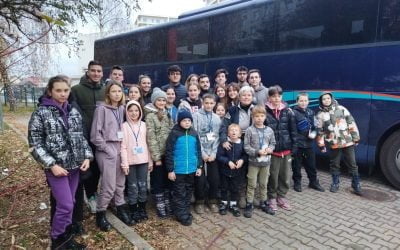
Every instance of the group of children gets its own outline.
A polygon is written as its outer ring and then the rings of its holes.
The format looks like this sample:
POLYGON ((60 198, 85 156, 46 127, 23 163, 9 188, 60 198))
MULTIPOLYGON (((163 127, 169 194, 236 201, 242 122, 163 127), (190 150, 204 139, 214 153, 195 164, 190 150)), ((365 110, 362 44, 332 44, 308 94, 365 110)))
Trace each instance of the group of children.
MULTIPOLYGON (((100 190, 97 197, 96 225, 105 232, 112 228, 105 215, 108 206, 113 202, 119 218, 129 226, 148 218, 146 210, 148 184, 147 179, 149 171, 151 191, 155 201, 157 214, 161 219, 173 215, 183 225, 192 225, 190 206, 193 192, 197 204, 208 204, 211 211, 225 215, 229 211, 235 216, 241 215, 238 203, 241 187, 245 185, 245 200, 244 217, 252 218, 257 185, 259 190, 259 209, 273 216, 279 207, 290 211, 291 207, 286 197, 290 183, 290 171, 293 170, 294 190, 301 192, 301 166, 304 165, 309 179, 309 187, 321 191, 325 191, 318 182, 312 145, 315 138, 320 149, 324 152, 330 147, 332 180, 331 193, 339 190, 339 174, 341 153, 349 161, 353 178, 352 186, 357 194, 361 193, 358 171, 355 160, 354 147, 360 139, 356 123, 346 108, 338 104, 329 92, 321 94, 319 111, 316 117, 308 105, 308 94, 300 93, 297 98, 297 106, 291 109, 282 100, 282 89, 278 86, 271 86, 268 91, 268 100, 265 105, 253 105, 254 91, 249 85, 239 89, 232 87, 239 99, 231 99, 231 107, 227 109, 227 103, 217 103, 218 97, 211 93, 203 93, 198 83, 187 82, 188 95, 176 107, 175 91, 173 87, 162 90, 158 88, 151 90, 150 102, 145 104, 143 92, 135 85, 129 89, 129 101, 126 103, 122 83, 109 81, 105 90, 105 100, 97 106, 93 118, 89 141, 95 145, 95 157, 101 173, 100 190), (229 109, 238 108, 246 112, 238 114, 237 122, 229 122, 229 109), (247 125, 243 126, 242 114, 250 114, 247 125), (219 140, 221 132, 227 135, 226 141, 219 140)), ((83 134, 82 119, 77 109, 67 103, 71 85, 63 76, 51 77, 38 109, 32 115, 29 125, 29 142, 33 157, 44 166, 46 177, 57 202, 56 212, 52 222, 51 235, 54 247, 72 237, 70 229, 75 192, 80 169, 85 172, 94 157, 83 134)), ((70 239, 67 244, 80 245, 70 239)), ((151 79, 146 76, 141 76, 140 80, 151 79)))

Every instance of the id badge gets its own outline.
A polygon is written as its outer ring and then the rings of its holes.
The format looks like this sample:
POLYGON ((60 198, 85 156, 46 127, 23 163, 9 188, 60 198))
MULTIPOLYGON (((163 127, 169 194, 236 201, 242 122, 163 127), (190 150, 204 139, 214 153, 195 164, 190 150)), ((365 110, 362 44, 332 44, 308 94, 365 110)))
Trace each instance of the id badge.
POLYGON ((142 154, 144 151, 143 147, 134 147, 133 150, 133 154, 137 155, 138 154, 142 154))
POLYGON ((208 141, 215 141, 216 140, 215 135, 214 133, 210 132, 211 133, 207 133, 206 136, 208 141))
POLYGON ((123 132, 122 131, 118 131, 117 134, 117 138, 119 139, 123 139, 123 132))

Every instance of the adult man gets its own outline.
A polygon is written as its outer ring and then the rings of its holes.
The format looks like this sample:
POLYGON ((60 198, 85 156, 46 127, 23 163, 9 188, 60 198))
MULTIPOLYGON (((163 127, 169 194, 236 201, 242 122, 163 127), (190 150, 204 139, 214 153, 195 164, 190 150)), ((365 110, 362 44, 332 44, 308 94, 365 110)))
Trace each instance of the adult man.
POLYGON ((257 69, 251 69, 249 72, 249 82, 250 86, 254 89, 255 93, 253 103, 257 104, 264 105, 268 99, 268 88, 265 87, 261 81, 261 75, 259 70, 257 69))
POLYGON ((211 87, 210 86, 210 81, 208 75, 204 74, 200 74, 202 75, 199 75, 199 85, 201 90, 200 95, 201 98, 204 94, 210 93, 211 94, 213 92, 211 87))
POLYGON ((166 91, 169 86, 172 86, 174 88, 176 96, 174 103, 174 104, 177 108, 182 98, 183 100, 187 95, 187 91, 185 87, 180 82, 182 76, 182 72, 181 68, 177 65, 172 65, 168 67, 167 72, 168 72, 169 84, 167 84, 161 87, 162 91, 166 91))
POLYGON ((244 86, 249 86, 249 85, 247 81, 248 73, 248 68, 244 66, 239 66, 236 70, 236 74, 238 83, 240 87, 240 88, 244 86))
POLYGON ((124 80, 124 74, 123 69, 122 67, 118 65, 114 65, 111 70, 110 72, 109 79, 112 80, 122 83, 124 80))
MULTIPOLYGON (((81 78, 79 84, 72 87, 71 92, 73 100, 80 109, 83 120, 86 138, 89 138, 94 113, 97 101, 104 101, 105 97, 105 87, 102 81, 103 73, 102 65, 97 61, 89 61, 87 72, 81 78)), ((92 213, 96 213, 96 204, 95 195, 97 190, 99 178, 99 170, 96 161, 92 161, 90 168, 92 175, 83 181, 84 186, 89 203, 89 206, 92 213)), ((93 154, 95 151, 95 147, 91 144, 93 154)))
POLYGON ((225 88, 226 86, 227 78, 229 73, 228 72, 226 69, 220 68, 222 69, 217 69, 215 73, 215 79, 214 77, 215 83, 215 87, 217 86, 221 86, 225 88))

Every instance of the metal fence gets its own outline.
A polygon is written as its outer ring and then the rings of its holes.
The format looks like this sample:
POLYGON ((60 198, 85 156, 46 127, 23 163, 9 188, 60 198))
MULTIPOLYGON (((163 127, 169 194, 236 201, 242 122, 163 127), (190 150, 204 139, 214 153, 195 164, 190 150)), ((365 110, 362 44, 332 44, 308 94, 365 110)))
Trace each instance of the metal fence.
MULTIPOLYGON (((23 107, 21 106, 30 107, 34 107, 36 106, 38 102, 38 98, 43 94, 45 88, 34 87, 30 86, 21 86, 17 85, 19 86, 12 86, 12 89, 14 93, 14 97, 16 98, 16 103, 17 107, 23 107)), ((8 98, 5 88, 0 89, 0 102, 1 104, 5 104, 7 105, 9 101, 8 98)))

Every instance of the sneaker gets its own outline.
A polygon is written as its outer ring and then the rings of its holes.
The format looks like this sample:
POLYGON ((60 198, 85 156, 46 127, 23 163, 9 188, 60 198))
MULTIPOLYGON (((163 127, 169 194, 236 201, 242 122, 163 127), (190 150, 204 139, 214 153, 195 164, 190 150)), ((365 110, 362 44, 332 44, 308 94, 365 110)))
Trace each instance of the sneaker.
POLYGON ((197 214, 204 214, 204 204, 200 203, 199 203, 195 204, 195 205, 194 209, 197 214))
POLYGON ((275 211, 271 208, 267 202, 268 201, 263 201, 265 202, 260 202, 260 209, 264 212, 271 215, 275 215, 275 211))
POLYGON ((277 203, 276 199, 274 198, 272 198, 268 200, 267 203, 269 207, 270 207, 272 211, 276 211, 278 210, 277 203))
POLYGON ((301 182, 295 182, 294 185, 294 187, 293 187, 296 192, 302 192, 302 189, 301 182))
POLYGON ((275 200, 277 201, 277 205, 283 209, 290 211, 292 209, 287 199, 283 197, 279 197, 275 200))
POLYGON ((216 200, 208 204, 209 208, 212 213, 218 213, 219 211, 219 207, 217 206, 217 202, 216 200))
POLYGON ((87 205, 90 212, 90 213, 95 214, 96 214, 97 208, 96 210, 97 206, 97 203, 96 198, 94 195, 90 197, 87 201, 87 205))
POLYGON ((251 203, 247 203, 244 211, 244 217, 249 218, 253 217, 252 216, 253 210, 253 204, 251 203))
POLYGON ((222 215, 226 215, 227 213, 227 204, 226 204, 222 202, 219 204, 219 214, 222 215))
POLYGON ((181 223, 181 225, 186 226, 190 226, 192 223, 192 218, 189 216, 184 218, 180 218, 176 219, 179 220, 177 221, 181 223))
POLYGON ((309 184, 309 188, 311 188, 320 192, 325 192, 325 189, 321 186, 319 182, 312 182, 310 183, 309 184))
POLYGON ((237 205, 231 205, 229 209, 230 211, 233 215, 233 216, 238 217, 242 216, 241 215, 239 208, 238 209, 237 205))

